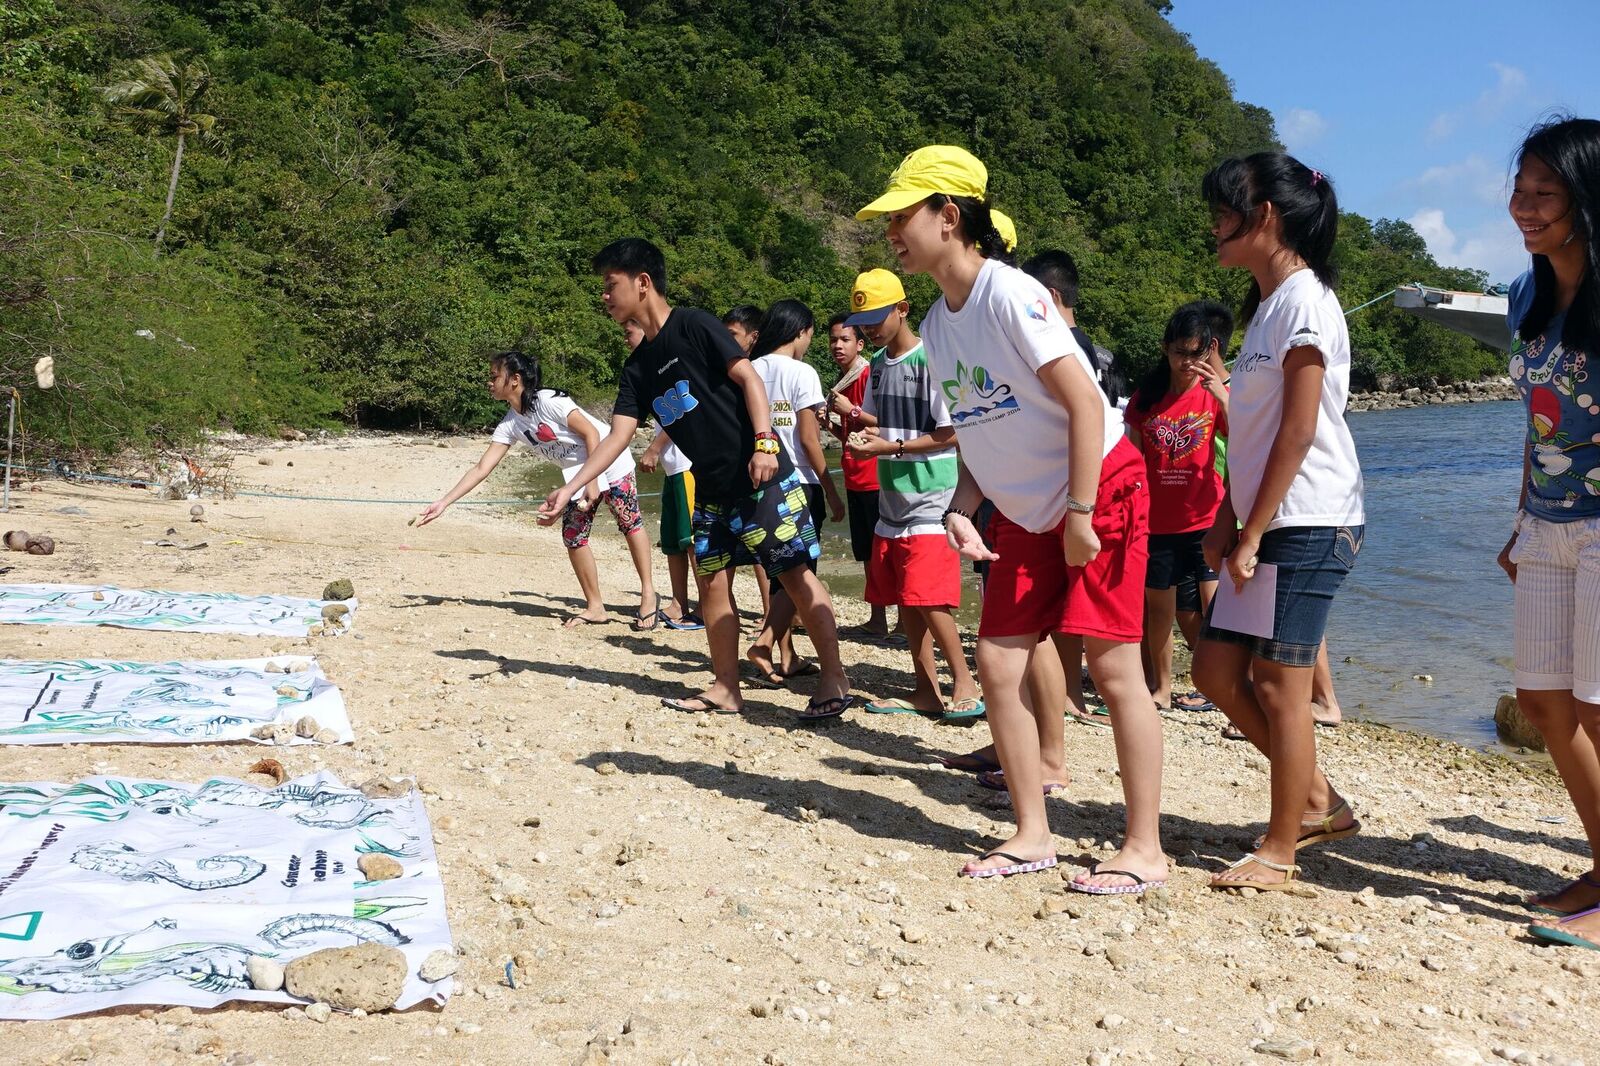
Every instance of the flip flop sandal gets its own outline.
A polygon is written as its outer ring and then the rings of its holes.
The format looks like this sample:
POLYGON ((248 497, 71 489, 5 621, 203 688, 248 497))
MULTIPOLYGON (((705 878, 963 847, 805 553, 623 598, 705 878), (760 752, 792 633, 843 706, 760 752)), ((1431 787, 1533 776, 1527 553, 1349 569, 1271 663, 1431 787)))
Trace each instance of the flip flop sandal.
POLYGON ((742 713, 742 708, 736 707, 726 707, 715 704, 700 695, 680 699, 670 698, 662 698, 660 702, 663 707, 677 711, 689 713, 712 713, 733 715, 742 713))
MULTIPOLYGON (((1003 769, 996 768, 992 770, 981 772, 976 776, 976 782, 982 787, 991 791, 1009 793, 1009 788, 1005 782, 1003 769)), ((1066 790, 1067 785, 1057 782, 1044 782, 1043 787, 1043 793, 1047 797, 1056 791, 1066 790)))
MULTIPOLYGON (((1592 950, 1600 950, 1600 944, 1559 928, 1533 924, 1528 927, 1528 932, 1537 938, 1568 946, 1580 947, 1592 950)), ((1562 924, 1577 918, 1600 912, 1600 907, 1583 910, 1569 915, 1562 919, 1562 924)))
POLYGON ((940 760, 943 766, 950 769, 977 774, 1001 769, 999 762, 975 755, 974 752, 955 756, 944 757, 940 760))
POLYGON ((1235 725, 1230 722, 1228 725, 1223 727, 1220 734, 1225 740, 1245 741, 1249 740, 1245 733, 1235 725))
MULTIPOLYGON (((1296 851, 1307 846, 1337 840, 1356 835, 1360 832, 1361 824, 1357 819, 1350 825, 1337 830, 1332 828, 1332 823, 1340 814, 1350 810, 1347 800, 1327 812, 1325 816, 1315 821, 1302 821, 1302 830, 1310 826, 1311 832, 1303 832, 1297 839, 1295 846, 1296 851)), ((1264 834, 1255 839, 1252 845, 1253 849, 1259 849, 1265 841, 1264 834)), ((1594 887, 1600 888, 1600 882, 1593 882, 1594 887)))
POLYGON ((741 669, 741 680, 757 687, 770 690, 779 690, 786 688, 786 681, 785 676, 775 670, 771 671, 763 671, 761 667, 746 660, 741 669))
POLYGON ((1053 868, 1058 864, 1058 858, 1053 855, 1044 859, 1030 861, 1011 854, 999 851, 993 851, 980 857, 979 863, 996 856, 1010 861, 1012 865, 969 872, 962 870, 958 875, 974 878, 1007 877, 1020 874, 1039 872, 1053 868))
POLYGON ((687 613, 677 619, 663 616, 661 620, 669 629, 680 631, 699 631, 705 629, 705 624, 699 616, 692 613, 687 613))
POLYGON ((784 672, 782 676, 788 679, 816 674, 820 674, 820 667, 816 662, 809 660, 804 660, 798 666, 784 672))
POLYGON ((1221 878, 1210 882, 1208 888, 1225 891, 1249 888, 1264 892, 1289 890, 1297 880, 1301 867, 1295 864, 1280 864, 1259 857, 1252 853, 1244 856, 1232 863, 1224 870, 1221 878), (1285 877, 1283 881, 1275 883, 1268 883, 1236 879, 1228 880, 1225 875, 1230 871, 1239 869, 1251 862, 1268 869, 1283 873, 1285 877))
POLYGON ((1172 702, 1173 709, 1191 712, 1206 712, 1216 710, 1215 704, 1195 690, 1185 694, 1173 697, 1172 702))
POLYGON ((890 698, 869 702, 863 707, 866 712, 876 714, 914 714, 937 713, 923 711, 908 700, 901 698, 890 698))
MULTIPOLYGON (((1010 791, 992 792, 988 798, 987 805, 997 809, 1014 809, 1014 804, 1010 791)), ((1055 783, 1045 783, 1043 787, 1043 796, 1047 799, 1056 792, 1065 792, 1067 786, 1055 783)))
POLYGON ((637 632, 653 631, 665 616, 661 610, 662 598, 658 592, 655 596, 655 608, 648 613, 635 618, 631 624, 633 630, 637 632))
POLYGON ((949 722, 970 720, 983 717, 986 712, 985 703, 979 698, 968 698, 957 701, 941 714, 941 720, 949 722))
POLYGON ((574 629, 589 625, 607 625, 613 620, 609 618, 597 620, 575 614, 567 616, 562 625, 562 629, 574 629))
POLYGON ((853 694, 825 699, 809 701, 805 711, 800 713, 799 717, 801 721, 809 722, 839 719, 858 700, 853 694))
POLYGON ((1583 911, 1561 911, 1539 902, 1562 894, 1581 883, 1600 890, 1600 879, 1595 878, 1594 872, 1590 871, 1581 875, 1558 891, 1530 897, 1523 901, 1527 908, 1536 912, 1566 918, 1582 912, 1583 911))
POLYGON ((1104 869, 1097 865, 1086 869, 1089 876, 1105 875, 1127 877, 1135 883, 1130 885, 1097 886, 1070 880, 1067 885, 1070 890, 1088 894, 1101 895, 1140 895, 1153 889, 1165 887, 1167 883, 1165 878, 1149 882, 1128 870, 1104 869))
POLYGON ((1070 710, 1064 713, 1066 720, 1103 732, 1112 729, 1108 718, 1094 712, 1082 715, 1070 710))

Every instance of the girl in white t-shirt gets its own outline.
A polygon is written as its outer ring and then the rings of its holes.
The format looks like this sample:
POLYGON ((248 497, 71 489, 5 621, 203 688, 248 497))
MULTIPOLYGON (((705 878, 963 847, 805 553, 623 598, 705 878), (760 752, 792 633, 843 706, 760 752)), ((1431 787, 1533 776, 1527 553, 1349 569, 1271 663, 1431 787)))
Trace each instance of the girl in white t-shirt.
MULTIPOLYGON (((827 406, 818 372, 804 360, 814 337, 815 321, 812 311, 798 300, 786 299, 775 302, 765 313, 751 351, 751 361, 768 394, 772 428, 793 463, 803 489, 814 526, 820 532, 830 513, 836 522, 843 517, 845 507, 830 476, 820 437, 821 417, 827 406)), ((790 677, 815 670, 815 666, 796 657, 791 630, 795 611, 794 604, 777 580, 771 582, 767 616, 746 657, 755 669, 754 683, 767 687, 783 686, 790 677)))
POLYGON ((1247 327, 1231 377, 1228 492, 1203 543, 1207 564, 1220 575, 1218 592, 1196 650, 1192 674, 1197 685, 1271 761, 1271 820, 1254 850, 1212 878, 1212 889, 1288 889, 1301 869, 1293 861, 1298 848, 1351 835, 1360 829, 1350 808, 1317 768, 1312 710, 1313 672, 1334 595, 1353 564, 1364 534, 1361 472, 1344 413, 1349 390, 1350 346, 1330 264, 1339 213, 1328 177, 1279 151, 1223 161, 1204 178, 1203 194, 1211 206, 1219 264, 1249 270, 1253 279, 1239 318, 1247 327), (1259 581, 1273 583, 1271 614, 1254 634, 1215 625, 1232 598, 1259 581))
MULTIPOLYGON (((509 407, 484 454, 444 496, 422 509, 415 522, 425 526, 488 477, 515 443, 521 443, 540 456, 559 464, 567 482, 577 473, 606 432, 606 426, 578 406, 564 391, 542 386, 538 359, 519 351, 503 351, 491 356, 490 395, 509 407)), ((564 628, 609 622, 601 593, 596 564, 588 542, 594 514, 602 500, 609 506, 624 537, 640 579, 641 605, 634 629, 652 630, 662 617, 661 604, 653 588, 649 540, 640 514, 632 456, 625 451, 602 475, 575 495, 563 514, 563 539, 585 600, 585 609, 566 618, 564 628)))
POLYGON ((1043 797, 1066 782, 1065 765, 1044 766, 1044 758, 1061 756, 1062 707, 1032 709, 1023 683, 1032 657, 1046 635, 1060 648, 1073 636, 1082 638, 1092 676, 1111 713, 1127 812, 1127 834, 1118 854, 1080 874, 1070 887, 1095 894, 1136 894, 1165 883, 1169 868, 1158 837, 1162 744, 1160 719, 1143 681, 1140 659, 1148 509, 1143 460, 1123 436, 1120 422, 1095 381, 1093 368, 1042 284, 1009 264, 986 197, 987 173, 982 163, 960 148, 932 145, 909 155, 890 178, 889 188, 856 217, 888 216, 887 236, 906 273, 929 273, 943 292, 920 326, 927 359, 948 402, 963 465, 944 522, 950 545, 969 559, 990 561, 976 651, 994 744, 1017 820, 1017 833, 959 871, 964 876, 993 877, 1047 870, 1058 863, 1043 797), (970 516, 986 496, 998 510, 989 527, 995 550, 986 547, 970 516))

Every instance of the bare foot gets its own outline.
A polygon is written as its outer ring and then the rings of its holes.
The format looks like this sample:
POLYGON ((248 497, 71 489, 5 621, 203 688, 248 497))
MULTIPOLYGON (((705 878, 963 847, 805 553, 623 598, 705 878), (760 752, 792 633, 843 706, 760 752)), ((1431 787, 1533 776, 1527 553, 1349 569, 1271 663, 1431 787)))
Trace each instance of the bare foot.
POLYGON ((1567 918, 1545 918, 1535 920, 1532 925, 1555 929, 1580 938, 1593 946, 1600 947, 1600 913, 1584 912, 1567 918))
POLYGON ((1165 854, 1158 851, 1151 853, 1124 848, 1108 859, 1093 864, 1073 878, 1073 885, 1082 887, 1102 889, 1136 887, 1138 882, 1131 874, 1147 883, 1166 881, 1168 874, 1168 866, 1165 854))
POLYGON ((772 657, 770 648, 759 644, 753 646, 746 652, 746 660, 754 666, 760 678, 764 679, 768 685, 776 687, 782 686, 786 680, 785 675, 777 670, 772 657))
POLYGON ((1529 906, 1557 912, 1559 916, 1571 915, 1600 905, 1600 872, 1591 870, 1554 893, 1529 897, 1525 902, 1529 906))
POLYGON ((1319 726, 1328 727, 1337 727, 1342 721, 1342 711, 1337 703, 1330 706, 1313 700, 1311 706, 1314 723, 1319 726))

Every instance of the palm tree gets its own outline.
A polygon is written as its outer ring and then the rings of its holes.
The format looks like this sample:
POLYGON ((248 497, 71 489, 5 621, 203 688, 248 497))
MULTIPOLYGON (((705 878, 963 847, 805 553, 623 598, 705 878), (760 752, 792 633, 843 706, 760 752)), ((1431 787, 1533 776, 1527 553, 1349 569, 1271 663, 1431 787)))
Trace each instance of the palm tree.
POLYGON ((138 132, 176 135, 176 147, 164 213, 154 241, 159 252, 172 213, 186 142, 191 137, 205 144, 217 143, 216 116, 195 110, 200 100, 212 84, 210 72, 204 63, 196 58, 180 62, 168 53, 137 59, 127 71, 125 79, 100 90, 115 115, 123 118, 138 132))

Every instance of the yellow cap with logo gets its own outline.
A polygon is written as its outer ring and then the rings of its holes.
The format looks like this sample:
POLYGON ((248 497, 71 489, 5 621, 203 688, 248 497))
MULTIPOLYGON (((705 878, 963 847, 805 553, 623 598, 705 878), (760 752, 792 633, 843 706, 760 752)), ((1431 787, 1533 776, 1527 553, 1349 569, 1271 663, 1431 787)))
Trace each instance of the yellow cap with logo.
POLYGON ((946 145, 929 145, 911 152, 892 173, 884 193, 856 213, 857 220, 866 220, 911 206, 936 193, 982 199, 986 196, 987 170, 982 162, 962 148, 946 145))
POLYGON ((844 324, 848 326, 876 325, 884 320, 894 307, 906 299, 902 283, 896 275, 886 269, 876 268, 859 274, 853 286, 851 301, 851 313, 844 324))
POLYGON ((1015 250, 1018 240, 1016 226, 1012 219, 997 209, 991 208, 991 218, 993 226, 999 234, 1006 251, 1011 252, 1015 250))

